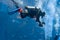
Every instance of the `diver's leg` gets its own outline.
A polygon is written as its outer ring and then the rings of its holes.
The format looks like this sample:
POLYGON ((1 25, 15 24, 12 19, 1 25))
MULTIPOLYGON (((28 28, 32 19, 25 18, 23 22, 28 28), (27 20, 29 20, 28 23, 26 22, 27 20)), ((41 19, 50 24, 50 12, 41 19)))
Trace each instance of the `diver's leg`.
POLYGON ((25 18, 26 17, 30 15, 27 13, 20 13, 21 18, 25 18))
POLYGON ((27 16, 26 13, 21 13, 20 16, 21 14, 21 18, 25 18, 27 16))

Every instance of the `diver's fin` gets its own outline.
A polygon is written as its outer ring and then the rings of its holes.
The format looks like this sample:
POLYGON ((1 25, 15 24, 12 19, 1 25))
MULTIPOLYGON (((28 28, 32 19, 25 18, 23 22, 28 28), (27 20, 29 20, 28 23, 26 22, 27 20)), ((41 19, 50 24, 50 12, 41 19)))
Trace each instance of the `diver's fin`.
POLYGON ((16 9, 10 12, 8 12, 9 15, 16 14, 14 13, 18 12, 19 8, 17 9, 16 9))
POLYGON ((18 3, 13 0, 11 0, 14 4, 16 7, 17 8, 19 8, 18 3))

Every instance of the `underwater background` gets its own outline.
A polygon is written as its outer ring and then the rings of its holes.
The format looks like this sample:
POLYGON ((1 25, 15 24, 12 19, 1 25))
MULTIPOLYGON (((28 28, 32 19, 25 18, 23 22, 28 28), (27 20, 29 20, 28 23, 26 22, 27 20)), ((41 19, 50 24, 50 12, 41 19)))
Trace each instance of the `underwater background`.
MULTIPOLYGON (((60 0, 15 0, 18 4, 20 8, 24 8, 24 6, 35 6, 41 8, 42 11, 46 12, 46 15, 44 19, 43 20, 46 24, 45 23, 44 27, 39 27, 37 22, 36 24, 36 21, 34 19, 27 17, 23 19, 20 19, 18 12, 12 15, 10 15, 7 13, 16 9, 16 8, 14 4, 11 0, 0 0, 0 40, 54 40, 54 39, 56 35, 60 35, 60 0)), ((57 39, 60 40, 60 37, 57 39)))

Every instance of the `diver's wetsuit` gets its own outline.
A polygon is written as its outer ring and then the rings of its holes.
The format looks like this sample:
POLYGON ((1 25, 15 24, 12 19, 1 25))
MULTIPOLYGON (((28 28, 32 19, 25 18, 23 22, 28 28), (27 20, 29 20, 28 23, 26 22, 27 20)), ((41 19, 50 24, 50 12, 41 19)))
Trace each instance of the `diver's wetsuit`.
POLYGON ((20 14, 22 18, 26 18, 24 17, 28 16, 32 18, 36 17, 34 18, 36 18, 36 22, 39 22, 39 26, 43 26, 44 22, 42 23, 39 19, 40 17, 44 18, 42 17, 46 15, 40 11, 42 10, 35 9, 31 9, 25 8, 29 11, 27 12, 29 13, 23 12, 20 14), (44 14, 44 15, 43 16, 43 14, 44 14))
POLYGON ((42 25, 46 23, 40 21, 39 18, 42 17, 42 19, 45 15, 45 13, 43 13, 40 9, 34 8, 30 8, 26 7, 24 8, 28 10, 28 13, 24 12, 21 12, 19 8, 18 3, 17 4, 14 0, 10 0, 15 4, 16 8, 18 8, 18 9, 14 11, 9 13, 9 14, 13 14, 18 11, 20 12, 21 18, 26 18, 24 17, 28 16, 32 18, 36 17, 34 18, 36 18, 36 22, 39 22, 39 26, 44 26, 42 25))

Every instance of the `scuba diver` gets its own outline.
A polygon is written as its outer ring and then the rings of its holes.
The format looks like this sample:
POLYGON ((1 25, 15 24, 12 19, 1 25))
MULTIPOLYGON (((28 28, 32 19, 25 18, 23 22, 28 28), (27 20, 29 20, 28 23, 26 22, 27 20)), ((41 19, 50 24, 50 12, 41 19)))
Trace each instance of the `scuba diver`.
POLYGON ((42 19, 45 15, 45 12, 42 12, 40 9, 40 8, 29 6, 25 6, 25 9, 24 10, 18 6, 18 2, 17 4, 14 0, 11 0, 15 5, 17 9, 13 11, 8 13, 10 15, 15 14, 13 13, 19 12, 22 19, 23 18, 28 17, 32 18, 36 18, 36 22, 40 23, 39 24, 39 26, 44 27, 42 26, 46 23, 44 22, 42 22, 38 19, 41 17, 42 19))

